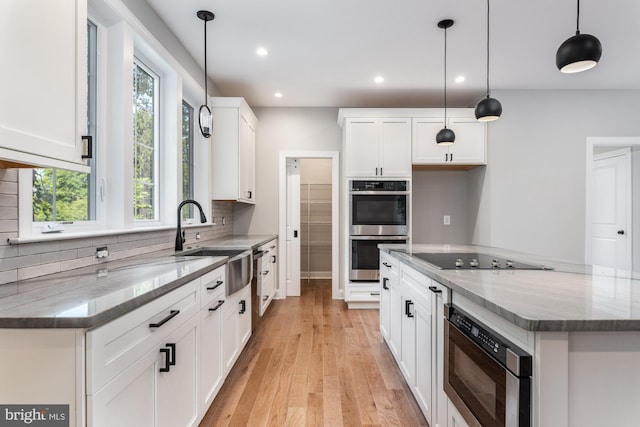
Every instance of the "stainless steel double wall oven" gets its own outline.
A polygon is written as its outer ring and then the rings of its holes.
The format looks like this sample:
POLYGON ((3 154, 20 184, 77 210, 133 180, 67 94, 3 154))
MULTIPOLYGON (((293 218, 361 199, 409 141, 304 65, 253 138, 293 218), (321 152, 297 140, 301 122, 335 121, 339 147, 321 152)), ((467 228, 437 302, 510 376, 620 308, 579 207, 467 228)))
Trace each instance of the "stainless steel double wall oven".
POLYGON ((353 180, 349 182, 350 190, 349 230, 350 234, 350 269, 349 280, 354 281, 377 281, 379 277, 379 251, 377 245, 387 243, 407 243, 409 239, 410 197, 409 181, 404 180, 390 181, 377 181, 353 180))

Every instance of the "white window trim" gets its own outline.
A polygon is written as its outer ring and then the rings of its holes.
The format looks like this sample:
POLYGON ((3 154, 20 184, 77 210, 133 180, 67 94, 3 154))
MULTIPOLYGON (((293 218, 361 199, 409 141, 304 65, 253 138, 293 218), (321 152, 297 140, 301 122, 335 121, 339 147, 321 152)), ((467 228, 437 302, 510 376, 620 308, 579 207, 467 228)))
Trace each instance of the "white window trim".
MULTIPOLYGON (((106 142, 97 144, 98 155, 96 185, 97 198, 96 220, 79 222, 65 226, 65 232, 52 234, 41 234, 40 225, 34 226, 32 219, 32 173, 30 169, 19 170, 19 237, 10 239, 15 243, 81 238, 135 232, 169 229, 176 226, 176 209, 182 199, 181 184, 178 179, 181 175, 181 166, 176 167, 176 163, 181 163, 181 157, 170 153, 180 153, 181 127, 176 129, 183 99, 195 107, 194 117, 197 121, 197 110, 201 104, 204 88, 191 75, 151 33, 121 0, 89 0, 89 19, 98 26, 98 113, 96 132, 98 141, 109 141, 110 146, 107 152, 106 142), (114 150, 113 141, 123 138, 122 129, 129 122, 121 120, 113 107, 114 97, 106 104, 107 95, 126 88, 113 87, 113 83, 121 80, 114 72, 122 72, 109 63, 122 52, 131 53, 131 58, 123 60, 132 65, 134 55, 138 56, 165 81, 161 84, 160 105, 161 124, 160 135, 160 164, 166 169, 160 172, 160 207, 158 221, 134 221, 133 198, 127 199, 125 192, 132 189, 132 178, 117 160, 107 158, 114 150), (111 38, 111 30, 121 33, 111 38), (120 122, 114 126, 114 115, 120 122), (114 173, 121 177, 114 181, 114 173), (114 40, 121 44, 116 46, 114 40)), ((194 199, 201 204, 207 215, 208 222, 204 224, 194 221, 193 227, 211 225, 210 177, 209 164, 210 155, 209 140, 203 137, 194 125, 194 199)), ((131 137, 122 147, 115 147, 118 152, 126 151, 132 143, 131 137)), ((127 88, 128 100, 132 99, 130 84, 127 88)))

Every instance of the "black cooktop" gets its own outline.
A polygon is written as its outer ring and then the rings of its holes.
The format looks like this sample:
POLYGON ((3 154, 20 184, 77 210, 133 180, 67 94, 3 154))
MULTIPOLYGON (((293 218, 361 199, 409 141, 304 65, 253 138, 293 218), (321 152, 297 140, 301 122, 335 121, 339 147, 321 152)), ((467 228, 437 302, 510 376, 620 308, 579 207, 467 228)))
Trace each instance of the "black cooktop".
POLYGON ((496 257, 491 255, 476 253, 412 253, 411 255, 421 259, 431 264, 440 269, 518 269, 541 270, 550 270, 550 267, 519 262, 512 259, 496 257))

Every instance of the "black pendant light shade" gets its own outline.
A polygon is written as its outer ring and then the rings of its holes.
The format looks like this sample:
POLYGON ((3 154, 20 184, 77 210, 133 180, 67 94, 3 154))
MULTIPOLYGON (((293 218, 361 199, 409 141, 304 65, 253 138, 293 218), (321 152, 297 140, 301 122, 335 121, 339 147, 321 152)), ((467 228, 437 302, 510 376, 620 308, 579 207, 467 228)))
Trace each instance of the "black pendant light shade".
POLYGON ((488 96, 478 103, 475 109, 475 116, 477 120, 484 122, 493 121, 499 119, 502 113, 502 104, 496 99, 488 96))
POLYGON ((581 34, 579 28, 579 23, 580 1, 577 0, 577 17, 576 34, 562 43, 556 54, 556 64, 559 70, 564 73, 575 73, 585 71, 594 67, 600 59, 602 54, 602 47, 600 41, 595 37, 589 34, 581 34))
POLYGON ((601 57, 602 53, 602 47, 600 41, 595 37, 589 34, 581 34, 577 31, 576 35, 566 40, 559 48, 556 55, 556 64, 559 70, 564 73, 575 73, 585 71, 596 66, 601 57))
POLYGON ((450 145, 454 143, 455 139, 455 135, 454 131, 450 129, 445 126, 445 127, 438 132, 436 136, 436 140, 437 144, 444 145, 450 145))
POLYGON ((436 143, 440 145, 452 145, 455 141, 455 132, 452 130, 447 128, 447 87, 446 83, 447 71, 447 34, 446 30, 454 24, 454 21, 450 19, 444 19, 437 23, 438 27, 444 30, 444 101, 445 123, 444 128, 439 131, 436 136, 436 143))
POLYGON ((204 59, 205 81, 205 101, 199 110, 199 125, 201 133, 205 138, 210 138, 212 129, 212 116, 211 111, 208 106, 207 75, 207 39, 206 34, 207 22, 212 21, 215 16, 211 11, 201 10, 197 12, 198 18, 204 21, 204 59))
POLYGON ((484 122, 493 121, 499 119, 502 113, 502 104, 496 99, 490 97, 489 82, 489 64, 490 58, 489 53, 490 37, 489 39, 490 19, 489 0, 487 0, 487 61, 486 65, 487 69, 486 76, 487 80, 486 85, 486 98, 480 101, 475 108, 475 116, 478 121, 484 122))

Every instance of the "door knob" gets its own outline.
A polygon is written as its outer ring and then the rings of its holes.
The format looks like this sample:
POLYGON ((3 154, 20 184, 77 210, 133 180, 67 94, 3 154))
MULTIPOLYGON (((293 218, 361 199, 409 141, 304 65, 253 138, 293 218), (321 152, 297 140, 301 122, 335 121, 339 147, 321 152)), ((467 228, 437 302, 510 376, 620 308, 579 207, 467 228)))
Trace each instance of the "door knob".
POLYGON ((617 234, 622 235, 626 234, 625 233, 624 230, 619 230, 618 229, 617 234))

